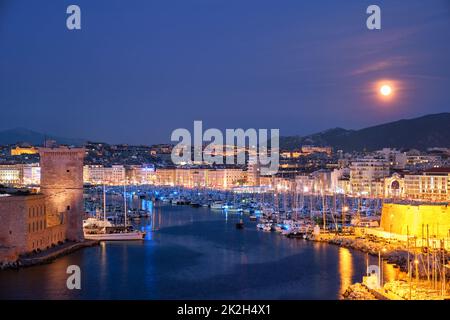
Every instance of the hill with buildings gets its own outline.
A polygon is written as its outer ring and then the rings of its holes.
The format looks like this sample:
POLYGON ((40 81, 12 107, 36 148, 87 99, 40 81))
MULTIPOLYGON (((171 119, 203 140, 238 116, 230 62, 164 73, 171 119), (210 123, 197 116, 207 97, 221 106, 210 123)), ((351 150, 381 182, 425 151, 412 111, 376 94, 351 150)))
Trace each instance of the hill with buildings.
POLYGON ((336 128, 305 136, 280 137, 280 148, 288 150, 298 148, 303 145, 331 146, 336 150, 341 149, 348 152, 353 151, 373 151, 384 147, 401 148, 412 148, 423 150, 432 147, 450 147, 450 113, 442 113, 436 114, 428 115, 412 119, 406 119, 370 127, 358 130, 349 130, 341 128, 336 128))
POLYGON ((7 130, 3 131, 0 131, 0 145, 7 145, 19 143, 27 143, 33 145, 43 145, 45 140, 55 140, 57 143, 67 145, 80 145, 84 144, 84 140, 80 139, 76 139, 60 137, 48 135, 23 128, 16 128, 7 130))

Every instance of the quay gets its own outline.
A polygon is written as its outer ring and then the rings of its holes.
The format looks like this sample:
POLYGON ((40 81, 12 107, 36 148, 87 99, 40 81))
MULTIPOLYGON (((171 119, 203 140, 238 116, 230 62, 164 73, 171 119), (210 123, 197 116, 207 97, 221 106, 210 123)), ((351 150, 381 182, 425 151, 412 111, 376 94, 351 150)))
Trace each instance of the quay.
POLYGON ((44 251, 34 253, 30 253, 19 257, 16 261, 7 263, 0 265, 0 270, 5 269, 11 269, 15 268, 28 267, 38 265, 50 263, 59 257, 72 253, 81 249, 94 246, 99 245, 99 241, 87 240, 79 242, 67 242, 57 246, 48 249, 44 251))

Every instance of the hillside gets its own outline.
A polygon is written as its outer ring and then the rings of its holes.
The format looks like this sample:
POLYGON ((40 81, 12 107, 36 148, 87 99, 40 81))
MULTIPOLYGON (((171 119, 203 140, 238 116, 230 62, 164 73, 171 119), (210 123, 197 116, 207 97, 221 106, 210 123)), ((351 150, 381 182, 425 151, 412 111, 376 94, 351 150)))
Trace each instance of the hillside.
POLYGON ((358 130, 348 130, 340 128, 332 129, 306 136, 302 136, 280 137, 280 147, 283 149, 295 149, 304 144, 332 146, 336 150, 341 149, 345 151, 360 151, 364 150, 371 151, 385 147, 402 148, 415 148, 421 150, 431 147, 450 147, 450 113, 440 113, 412 119, 406 119, 370 127, 358 130))

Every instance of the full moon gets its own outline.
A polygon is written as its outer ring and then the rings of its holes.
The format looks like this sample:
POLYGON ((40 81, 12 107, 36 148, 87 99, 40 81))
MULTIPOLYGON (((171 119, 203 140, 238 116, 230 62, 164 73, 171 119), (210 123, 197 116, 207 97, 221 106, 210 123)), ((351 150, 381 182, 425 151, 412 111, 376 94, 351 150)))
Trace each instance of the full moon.
POLYGON ((392 89, 391 86, 385 84, 380 87, 380 93, 384 96, 388 96, 392 93, 392 89))

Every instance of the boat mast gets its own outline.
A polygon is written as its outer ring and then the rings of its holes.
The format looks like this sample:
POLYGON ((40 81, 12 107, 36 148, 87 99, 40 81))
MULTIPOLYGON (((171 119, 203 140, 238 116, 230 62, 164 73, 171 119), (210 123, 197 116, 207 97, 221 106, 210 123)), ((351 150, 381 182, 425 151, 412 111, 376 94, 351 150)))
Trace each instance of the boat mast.
POLYGON ((103 185, 103 218, 105 222, 106 220, 106 188, 104 183, 103 185))
POLYGON ((322 197, 322 204, 323 220, 323 230, 326 230, 326 198, 325 200, 326 194, 324 196, 324 192, 323 187, 321 193, 322 197))
POLYGON ((124 225, 126 229, 127 226, 127 208, 126 191, 126 185, 124 182, 124 186, 123 188, 124 192, 123 197, 124 195, 124 225))
POLYGON ((343 194, 343 201, 341 207, 342 224, 341 229, 342 233, 344 230, 344 228, 346 220, 346 207, 345 202, 346 204, 345 191, 343 194))

